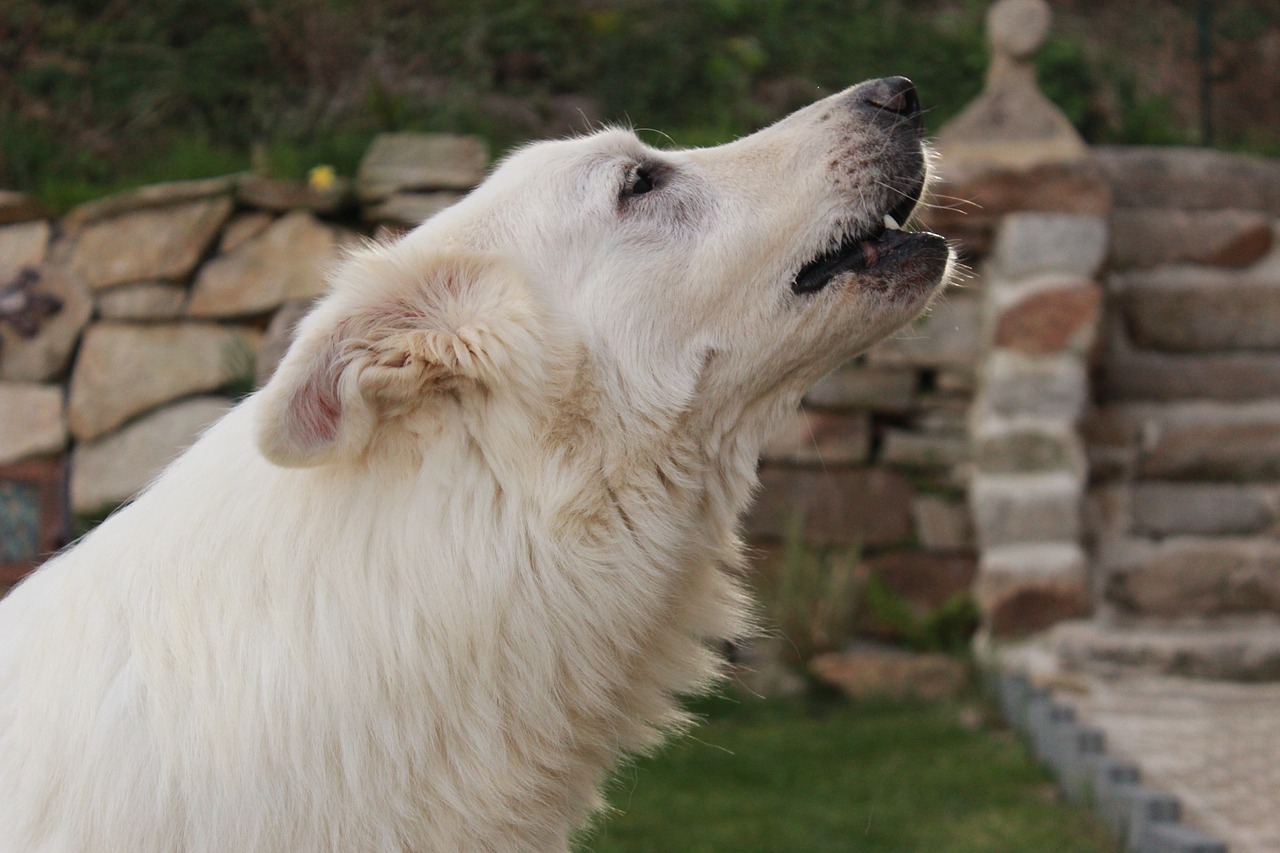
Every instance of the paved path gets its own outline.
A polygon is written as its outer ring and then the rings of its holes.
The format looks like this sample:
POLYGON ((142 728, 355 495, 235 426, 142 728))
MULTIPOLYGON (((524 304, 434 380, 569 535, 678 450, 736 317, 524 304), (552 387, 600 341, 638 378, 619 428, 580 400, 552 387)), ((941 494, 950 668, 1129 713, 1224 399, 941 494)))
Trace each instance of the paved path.
POLYGON ((1247 684, 1191 680, 1135 674, 1112 679, 1072 675, 1072 689, 1054 691, 1059 699, 1075 706, 1079 719, 1097 726, 1106 733, 1108 754, 1133 760, 1142 770, 1144 782, 1179 797, 1184 809, 1184 822, 1197 826, 1227 843, 1230 853, 1280 853, 1280 684, 1247 684))

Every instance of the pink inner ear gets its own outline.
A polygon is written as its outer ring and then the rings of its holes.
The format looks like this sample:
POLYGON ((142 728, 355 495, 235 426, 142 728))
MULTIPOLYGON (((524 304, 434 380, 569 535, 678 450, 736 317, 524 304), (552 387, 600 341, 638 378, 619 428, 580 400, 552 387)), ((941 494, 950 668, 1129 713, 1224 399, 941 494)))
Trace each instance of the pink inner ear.
POLYGON ((296 391, 290 406, 290 429, 293 439, 299 447, 310 450, 333 444, 337 439, 341 414, 340 405, 331 379, 321 373, 311 375, 296 391))

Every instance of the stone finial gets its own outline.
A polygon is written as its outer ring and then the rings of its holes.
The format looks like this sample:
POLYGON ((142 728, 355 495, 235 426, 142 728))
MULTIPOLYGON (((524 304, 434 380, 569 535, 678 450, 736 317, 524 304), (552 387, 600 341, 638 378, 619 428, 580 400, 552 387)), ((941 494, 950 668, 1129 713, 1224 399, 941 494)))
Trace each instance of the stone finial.
POLYGON ((1002 0, 989 8, 986 18, 988 37, 994 57, 1006 56, 1018 60, 1030 60, 1045 41, 1051 20, 1051 14, 1048 4, 1042 0, 1002 0))
POLYGON ((977 166, 1024 170, 1047 164, 1074 162, 1087 158, 1087 147, 1064 114, 1040 92, 1036 80, 1034 56, 1045 40, 1052 20, 1048 4, 1043 0, 999 0, 989 8, 987 16, 988 39, 992 55, 985 88, 979 97, 939 132, 938 145, 948 174, 977 166))

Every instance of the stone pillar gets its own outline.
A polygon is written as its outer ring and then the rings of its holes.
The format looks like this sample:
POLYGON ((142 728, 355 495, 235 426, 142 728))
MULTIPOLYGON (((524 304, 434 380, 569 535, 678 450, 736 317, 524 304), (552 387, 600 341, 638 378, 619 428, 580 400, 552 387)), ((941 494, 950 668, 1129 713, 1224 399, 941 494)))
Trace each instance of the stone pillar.
POLYGON ((1088 359, 1096 340, 1103 295, 1097 280, 1107 251, 1109 191, 1087 147, 1063 114, 1037 89, 1033 58, 1049 30, 1050 12, 1044 0, 1001 0, 990 8, 987 20, 992 59, 985 89, 977 100, 938 133, 945 195, 977 203, 976 210, 959 201, 929 223, 959 237, 977 275, 983 304, 985 343, 979 360, 977 390, 969 417, 973 466, 969 492, 979 552, 979 568, 975 588, 986 637, 1001 638, 1025 635, 1092 610, 1088 558, 1083 546, 1081 513, 1088 467, 1078 427, 1089 401, 1088 359))
POLYGON ((939 131, 936 146, 942 158, 935 195, 939 204, 924 215, 928 227, 960 240, 967 258, 983 257, 990 249, 999 218, 1012 211, 1039 211, 1104 216, 1111 207, 1111 192, 1089 149, 1063 113, 1038 89, 1033 56, 1042 45, 1050 25, 1050 10, 1045 0, 1001 0, 989 7, 987 22, 991 62, 985 86, 978 98, 939 131))
POLYGON ((1088 614, 1092 606, 1087 556, 1082 545, 1081 510, 1088 470, 1078 426, 1089 401, 1087 357, 1097 337, 1102 291, 1096 280, 1108 244, 1105 218, 1066 214, 1018 213, 1005 216, 998 229, 993 253, 985 269, 989 344, 970 418, 975 466, 970 492, 980 555, 976 594, 988 633, 996 637, 1026 634, 1067 618, 1088 614))
POLYGON ((1001 0, 990 7, 986 19, 991 60, 983 93, 939 132, 939 147, 966 165, 987 164, 1028 171, 1040 165, 1079 162, 1089 158, 1088 148, 1063 113, 1042 94, 1037 86, 1034 57, 1049 31, 1051 12, 1045 0, 1001 0))

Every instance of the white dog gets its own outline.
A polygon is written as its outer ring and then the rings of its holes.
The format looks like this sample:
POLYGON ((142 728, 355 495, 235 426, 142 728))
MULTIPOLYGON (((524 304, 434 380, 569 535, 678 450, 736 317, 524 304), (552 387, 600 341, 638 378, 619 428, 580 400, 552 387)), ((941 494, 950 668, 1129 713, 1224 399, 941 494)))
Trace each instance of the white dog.
POLYGON ((927 180, 915 91, 900 77, 863 83, 733 144, 706 150, 654 151, 623 130, 528 147, 508 159, 470 196, 395 243, 364 249, 346 261, 269 384, 214 426, 144 494, 12 592, 0 606, 0 852, 20 851, 563 851, 599 803, 599 787, 621 754, 647 747, 684 722, 674 697, 707 686, 719 672, 713 641, 744 630, 744 602, 728 570, 741 562, 734 528, 754 486, 757 451, 774 424, 822 374, 914 318, 948 277, 951 253, 938 235, 901 231, 927 180))

